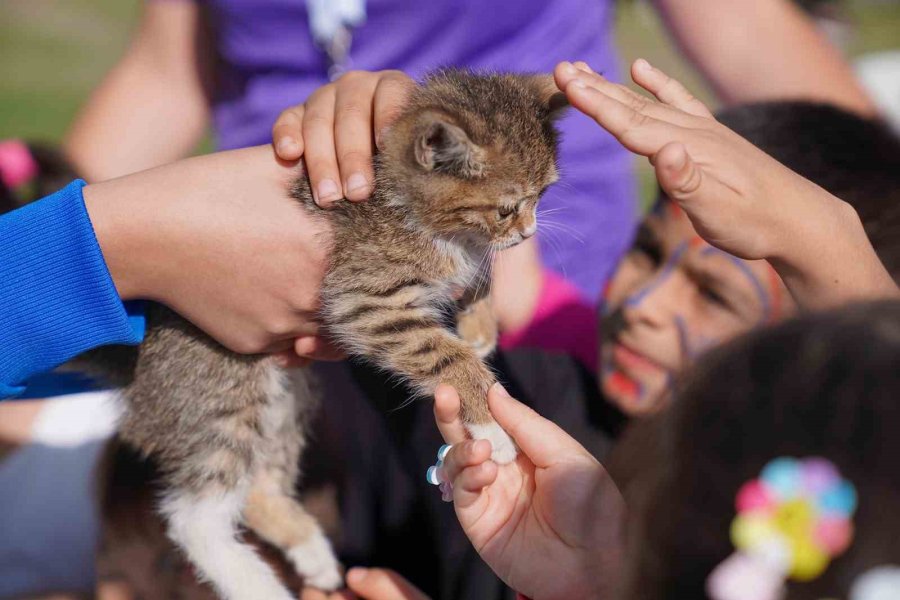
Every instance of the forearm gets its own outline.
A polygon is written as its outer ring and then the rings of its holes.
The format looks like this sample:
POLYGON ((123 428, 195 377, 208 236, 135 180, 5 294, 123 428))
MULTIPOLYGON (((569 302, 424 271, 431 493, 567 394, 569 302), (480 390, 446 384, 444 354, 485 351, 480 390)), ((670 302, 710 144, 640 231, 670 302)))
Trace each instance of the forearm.
POLYGON ((173 161, 190 153, 202 137, 208 120, 208 105, 205 84, 207 61, 203 53, 202 25, 198 8, 193 2, 152 2, 147 5, 140 27, 129 50, 96 90, 74 121, 64 143, 66 154, 79 174, 91 181, 108 179, 173 161))
POLYGON ((779 98, 799 98, 833 103, 864 114, 875 114, 875 109, 841 55, 794 4, 785 0, 655 0, 655 4, 680 47, 693 61, 727 102, 748 102, 779 98))
POLYGON ((784 241, 769 260, 798 304, 806 309, 823 309, 854 301, 884 298, 900 298, 900 290, 877 256, 866 235, 859 217, 851 206, 831 196, 814 185, 814 193, 820 194, 816 207, 794 230, 783 232, 784 241))

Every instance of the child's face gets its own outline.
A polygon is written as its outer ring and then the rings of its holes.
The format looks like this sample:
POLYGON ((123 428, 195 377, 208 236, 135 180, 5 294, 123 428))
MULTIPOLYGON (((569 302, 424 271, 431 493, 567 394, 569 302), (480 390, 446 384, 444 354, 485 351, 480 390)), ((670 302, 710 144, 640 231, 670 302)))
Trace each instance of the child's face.
POLYGON ((674 203, 664 200, 644 219, 633 244, 612 278, 601 305, 599 375, 603 394, 627 414, 642 414, 658 410, 667 400, 675 378, 700 353, 754 327, 779 320, 794 307, 792 301, 774 270, 764 261, 745 261, 714 248, 700 238, 683 212, 674 203))

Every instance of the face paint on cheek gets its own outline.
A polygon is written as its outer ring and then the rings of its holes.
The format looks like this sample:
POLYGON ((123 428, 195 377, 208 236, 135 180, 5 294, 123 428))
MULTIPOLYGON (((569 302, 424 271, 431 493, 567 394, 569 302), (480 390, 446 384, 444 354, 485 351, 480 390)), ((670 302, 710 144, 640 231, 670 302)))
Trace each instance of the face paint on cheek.
POLYGON ((687 242, 679 245, 673 253, 671 257, 667 260, 659 274, 655 277, 646 285, 630 296, 624 302, 625 306, 632 307, 636 307, 650 294, 667 280, 672 273, 679 262, 681 257, 688 246, 687 242))

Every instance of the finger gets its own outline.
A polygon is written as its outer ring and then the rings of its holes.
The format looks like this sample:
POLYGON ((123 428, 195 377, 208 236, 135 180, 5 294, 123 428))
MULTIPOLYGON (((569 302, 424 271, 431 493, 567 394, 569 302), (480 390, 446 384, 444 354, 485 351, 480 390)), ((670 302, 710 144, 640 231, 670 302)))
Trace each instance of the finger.
POLYGON ((542 417, 530 408, 512 398, 498 383, 489 390, 488 399, 490 411, 502 428, 512 436, 523 453, 539 468, 547 467, 561 459, 570 459, 574 456, 590 457, 589 453, 576 441, 554 423, 542 417))
POLYGON ((342 350, 324 338, 317 336, 303 336, 296 338, 294 345, 294 351, 296 355, 302 359, 320 360, 327 361, 336 361, 344 359, 346 356, 342 350))
POLYGON ((389 71, 382 74, 377 85, 374 97, 373 108, 374 127, 376 146, 381 150, 383 136, 388 129, 400 114, 405 106, 408 98, 415 86, 415 82, 405 74, 400 71, 389 71))
POLYGON ((666 195, 685 208, 689 218, 692 214, 690 203, 702 198, 708 198, 722 201, 734 192, 713 178, 705 177, 701 168, 693 161, 684 145, 676 141, 665 146, 656 156, 654 162, 657 178, 666 195))
POLYGON ((597 90, 629 107, 638 113, 671 123, 686 126, 692 125, 694 117, 676 108, 667 106, 634 91, 623 85, 611 82, 601 75, 593 72, 585 63, 579 62, 576 66, 561 62, 554 74, 558 76, 557 82, 561 89, 575 80, 579 80, 587 86, 597 90))
POLYGON ((438 386, 435 392, 434 414, 438 428, 444 440, 449 444, 461 443, 467 439, 466 431, 459 417, 460 409, 460 399, 454 388, 445 384, 438 386))
POLYGON ((484 489, 495 482, 499 471, 498 465, 490 460, 477 466, 464 469, 453 483, 453 503, 457 509, 468 509, 474 506, 482 497, 484 489))
POLYGON ((304 110, 304 105, 299 105, 285 110, 279 116, 272 128, 272 138, 276 153, 281 159, 290 161, 299 159, 303 152, 303 141, 302 126, 304 110))
POLYGON ((373 136, 373 118, 372 114, 373 98, 377 84, 377 76, 371 73, 349 72, 339 79, 336 85, 334 139, 345 199, 356 201, 366 200, 371 193, 374 180, 373 157, 374 153, 373 136))
POLYGON ((427 596, 397 573, 393 571, 384 569, 365 569, 356 567, 350 570, 347 574, 346 580, 349 588, 365 600, 428 600, 427 596))
POLYGON ((693 115, 706 118, 713 118, 711 111, 699 100, 695 97, 678 81, 651 65, 645 59, 639 59, 634 62, 631 70, 633 81, 651 93, 662 102, 693 115))
POLYGON ((563 89, 572 106, 592 118, 602 127, 611 133, 628 149, 644 156, 653 156, 667 143, 677 138, 683 132, 682 128, 655 119, 643 114, 605 94, 585 85, 576 78, 563 89))
POLYGON ((302 125, 304 154, 304 161, 315 201, 319 206, 328 207, 342 197, 341 181, 335 152, 334 125, 335 97, 336 93, 334 85, 329 85, 315 91, 306 102, 302 125))
POLYGON ((444 478, 441 480, 448 480, 453 483, 455 488, 457 478, 463 470, 470 467, 477 466, 489 461, 491 453, 491 444, 486 440, 469 440, 461 443, 454 444, 444 458, 443 463, 444 478))

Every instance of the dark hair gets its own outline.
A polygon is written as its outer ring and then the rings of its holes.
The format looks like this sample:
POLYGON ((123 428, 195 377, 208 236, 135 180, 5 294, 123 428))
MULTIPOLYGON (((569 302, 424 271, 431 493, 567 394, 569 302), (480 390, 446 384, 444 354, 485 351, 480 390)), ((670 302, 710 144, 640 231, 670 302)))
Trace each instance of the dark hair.
POLYGON ((895 278, 900 277, 900 140, 884 122, 861 117, 831 105, 796 101, 751 104, 727 109, 717 114, 719 121, 792 170, 815 183, 852 206, 859 215, 871 243, 882 261, 895 278))
POLYGON ((883 301, 789 321, 777 327, 739 338, 706 357, 688 376, 676 402, 664 413, 634 426, 616 452, 627 453, 642 466, 624 489, 629 506, 627 598, 643 600, 705 598, 705 580, 714 568, 734 551, 728 536, 736 494, 742 484, 759 476, 762 467, 774 458, 822 456, 833 462, 857 488, 860 502, 854 520, 857 534, 848 552, 834 560, 822 576, 812 582, 788 585, 791 600, 846 597, 853 580, 867 569, 887 563, 900 563, 900 380, 900 303, 883 301))

